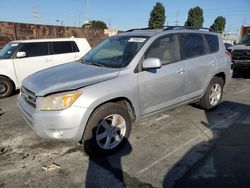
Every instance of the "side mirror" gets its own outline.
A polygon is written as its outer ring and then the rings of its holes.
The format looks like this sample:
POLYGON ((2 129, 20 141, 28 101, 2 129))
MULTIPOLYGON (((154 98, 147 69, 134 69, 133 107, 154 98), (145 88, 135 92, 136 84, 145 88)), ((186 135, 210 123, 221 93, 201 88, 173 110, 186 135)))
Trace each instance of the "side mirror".
POLYGON ((144 60, 143 64, 143 68, 144 70, 151 69, 157 69, 161 68, 161 63, 160 59, 156 58, 149 58, 145 60, 144 60))
POLYGON ((26 52, 17 52, 16 56, 17 58, 21 58, 26 57, 26 52))

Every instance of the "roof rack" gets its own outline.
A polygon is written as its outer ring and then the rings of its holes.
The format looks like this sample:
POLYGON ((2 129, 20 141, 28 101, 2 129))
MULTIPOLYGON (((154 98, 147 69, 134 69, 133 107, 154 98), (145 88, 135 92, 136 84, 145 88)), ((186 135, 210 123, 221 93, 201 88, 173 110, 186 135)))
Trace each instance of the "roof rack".
MULTIPOLYGON (((201 30, 205 30, 213 32, 214 30, 210 28, 203 27, 199 27, 185 26, 163 26, 163 31, 168 30, 177 30, 186 29, 201 30)), ((124 32, 129 32, 139 30, 149 30, 152 28, 147 27, 145 28, 138 28, 130 29, 124 32)))
POLYGON ((129 32, 137 30, 149 30, 151 28, 148 27, 146 28, 138 28, 130 29, 124 32, 129 32))
POLYGON ((165 26, 164 25, 163 30, 171 30, 186 29, 201 30, 205 30, 213 32, 214 30, 210 28, 203 27, 199 27, 187 26, 165 26))

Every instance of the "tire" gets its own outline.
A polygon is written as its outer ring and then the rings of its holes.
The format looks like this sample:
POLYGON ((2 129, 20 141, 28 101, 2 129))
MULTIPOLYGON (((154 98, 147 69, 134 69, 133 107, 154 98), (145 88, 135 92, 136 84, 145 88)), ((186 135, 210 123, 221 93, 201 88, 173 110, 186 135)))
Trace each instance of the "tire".
POLYGON ((224 83, 223 79, 220 77, 214 77, 209 84, 207 89, 205 93, 201 99, 199 103, 199 106, 204 109, 207 110, 209 110, 215 108, 221 101, 223 93, 223 89, 224 83))
POLYGON ((0 76, 0 98, 5 98, 11 95, 13 91, 14 87, 14 86, 11 80, 7 78, 6 77, 0 76))
POLYGON ((88 121, 82 140, 85 152, 91 157, 95 158, 105 156, 113 153, 122 147, 126 142, 129 137, 131 131, 132 123, 130 116, 127 110, 122 106, 118 104, 114 103, 107 103, 97 108, 92 114, 88 121))

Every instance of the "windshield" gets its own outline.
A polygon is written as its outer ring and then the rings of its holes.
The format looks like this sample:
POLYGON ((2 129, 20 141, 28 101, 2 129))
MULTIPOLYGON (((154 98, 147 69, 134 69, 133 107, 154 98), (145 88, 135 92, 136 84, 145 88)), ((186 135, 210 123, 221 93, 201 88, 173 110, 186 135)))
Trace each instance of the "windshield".
POLYGON ((243 36, 239 43, 240 44, 249 44, 250 42, 250 35, 246 34, 248 35, 243 36))
POLYGON ((5 47, 1 49, 0 52, 0 59, 9 59, 15 52, 19 44, 20 43, 8 43, 8 44, 4 46, 5 47))
POLYGON ((115 68, 119 68, 127 66, 145 43, 148 37, 136 36, 115 36, 107 39, 94 48, 83 57, 83 61, 87 64, 92 64, 90 65, 109 67, 115 68))

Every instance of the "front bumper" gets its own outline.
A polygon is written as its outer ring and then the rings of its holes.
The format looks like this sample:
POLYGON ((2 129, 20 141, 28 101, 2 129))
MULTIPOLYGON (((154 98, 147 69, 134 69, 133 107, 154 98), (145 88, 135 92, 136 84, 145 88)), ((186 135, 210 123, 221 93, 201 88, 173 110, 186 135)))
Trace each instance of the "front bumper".
POLYGON ((250 60, 233 60, 232 63, 234 68, 250 68, 250 60))
POLYGON ((80 141, 86 124, 82 123, 85 122, 84 117, 86 114, 87 108, 80 107, 76 106, 72 106, 67 109, 58 111, 39 111, 34 108, 25 102, 20 94, 17 99, 17 103, 19 108, 22 112, 25 120, 28 124, 40 137, 59 140, 63 140, 80 141))

